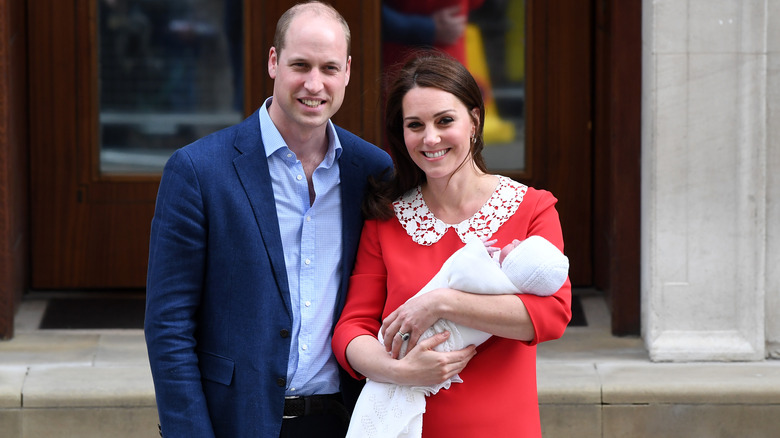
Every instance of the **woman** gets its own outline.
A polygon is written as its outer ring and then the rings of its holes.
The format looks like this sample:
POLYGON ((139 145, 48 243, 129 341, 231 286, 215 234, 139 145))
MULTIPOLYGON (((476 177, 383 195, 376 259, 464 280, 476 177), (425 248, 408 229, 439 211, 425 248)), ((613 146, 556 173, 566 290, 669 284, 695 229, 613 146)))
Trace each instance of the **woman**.
POLYGON ((403 385, 435 385, 459 373, 463 382, 429 397, 423 419, 423 437, 479 436, 541 437, 536 388, 536 343, 561 337, 570 319, 571 294, 569 280, 549 298, 531 295, 477 295, 451 289, 438 289, 406 302, 437 273, 444 261, 472 237, 495 240, 501 245, 536 234, 564 250, 555 199, 549 192, 532 189, 505 177, 488 174, 481 155, 484 106, 478 84, 461 64, 449 57, 427 54, 408 61, 393 83, 387 101, 387 136, 396 166, 393 178, 376 188, 363 206, 367 216, 345 307, 332 339, 337 360, 354 376, 403 385), (416 344, 421 334, 441 318, 495 335, 477 348, 472 346, 453 352, 437 352, 432 349, 447 339, 446 331, 416 344), (409 339, 407 356, 397 360, 402 343, 409 339), (384 333, 384 347, 374 337, 377 332, 384 333))

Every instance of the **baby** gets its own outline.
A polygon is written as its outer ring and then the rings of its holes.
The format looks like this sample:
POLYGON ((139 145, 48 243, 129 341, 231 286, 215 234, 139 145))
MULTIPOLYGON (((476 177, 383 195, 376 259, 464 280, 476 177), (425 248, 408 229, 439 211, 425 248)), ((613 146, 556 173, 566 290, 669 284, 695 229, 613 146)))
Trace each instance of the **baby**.
MULTIPOLYGON (((519 245, 521 241, 515 238, 511 243, 500 249, 499 255, 499 265, 502 265, 504 260, 509 253, 519 245)), ((498 248, 492 246, 493 242, 494 243, 498 241, 496 240, 484 242, 487 248, 489 253, 491 253, 496 250, 498 250, 498 248)))
MULTIPOLYGON (((439 288, 450 288, 472 293, 485 294, 515 294, 519 293, 548 296, 559 290, 568 276, 568 258, 556 247, 541 236, 533 235, 522 241, 516 239, 511 243, 500 249, 493 246, 497 241, 473 238, 462 248, 454 253, 442 266, 439 271, 411 300, 432 290, 439 288)), ((439 320, 421 335, 422 340, 444 331, 450 331, 450 337, 442 344, 434 348, 438 351, 453 351, 471 344, 478 345, 488 339, 490 335, 472 328, 458 325, 446 320, 439 320)), ((399 359, 405 355, 408 341, 404 341, 401 348, 399 359)), ((457 375, 453 381, 459 381, 457 375)), ((383 339, 380 333, 379 340, 383 339)))
POLYGON ((497 240, 482 240, 488 252, 495 259, 498 252, 498 264, 506 275, 521 292, 542 296, 548 296, 556 292, 563 284, 568 274, 568 258, 561 253, 555 246, 540 236, 533 235, 522 241, 515 239, 509 244, 500 249, 493 246, 497 240))
MULTIPOLYGON (((530 236, 522 241, 516 240, 500 249, 492 246, 496 241, 473 238, 446 260, 434 278, 411 299, 438 288, 450 288, 472 293, 489 294, 511 294, 524 293, 542 296, 549 296, 559 290, 565 282, 568 275, 568 258, 550 242, 540 236, 530 236)), ((351 419, 347 438, 394 437, 420 437, 422 429, 422 416, 425 411, 425 397, 447 388, 454 382, 461 383, 462 379, 457 375, 440 384, 428 387, 414 387, 383 383, 368 380, 361 393, 351 419)), ((440 319, 420 336, 420 340, 426 339, 438 332, 449 331, 450 335, 444 342, 435 347, 435 351, 454 351, 470 345, 479 345, 490 337, 488 333, 440 319)), ((405 356, 408 340, 402 346, 399 359, 405 356)), ((382 342, 383 337, 381 332, 377 338, 382 342)))

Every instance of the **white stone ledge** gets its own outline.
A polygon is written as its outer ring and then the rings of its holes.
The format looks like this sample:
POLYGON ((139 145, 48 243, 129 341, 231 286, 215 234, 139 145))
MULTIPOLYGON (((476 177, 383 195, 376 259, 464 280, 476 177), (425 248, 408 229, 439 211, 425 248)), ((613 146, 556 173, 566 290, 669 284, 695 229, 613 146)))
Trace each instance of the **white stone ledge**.
POLYGON ((604 363, 598 365, 598 373, 602 383, 602 400, 603 404, 671 404, 704 405, 777 405, 780 400, 780 362, 774 361, 767 362, 725 363, 656 363, 652 364, 632 363, 604 363))
MULTIPOLYGON (((759 361, 764 359, 765 352, 763 347, 758 348, 745 336, 737 331, 689 331, 667 330, 646 344, 651 360, 659 362, 672 361, 676 362, 707 361, 759 361)), ((762 337, 757 338, 763 342, 762 337)))
POLYGON ((539 364, 537 379, 540 405, 639 405, 648 404, 671 405, 780 405, 780 361, 729 363, 652 363, 648 361, 611 361, 613 362, 575 363, 556 362, 539 364))
POLYGON ((539 363, 537 367, 537 380, 539 404, 601 404, 601 385, 597 370, 593 364, 581 363, 539 363))
POLYGON ((145 367, 31 367, 22 389, 22 408, 55 408, 118 407, 155 407, 154 389, 150 369, 145 367))
POLYGON ((27 371, 27 367, 21 366, 2 366, 0 369, 0 409, 19 408, 22 406, 22 387, 27 371))

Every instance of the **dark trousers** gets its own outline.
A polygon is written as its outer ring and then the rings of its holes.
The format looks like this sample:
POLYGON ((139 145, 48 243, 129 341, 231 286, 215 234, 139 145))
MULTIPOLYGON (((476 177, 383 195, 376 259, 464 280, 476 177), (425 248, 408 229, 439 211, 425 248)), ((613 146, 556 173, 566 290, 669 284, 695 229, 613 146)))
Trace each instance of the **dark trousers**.
POLYGON ((324 414, 322 415, 309 415, 283 420, 280 434, 280 438, 308 438, 312 437, 323 438, 344 438, 348 428, 348 423, 345 424, 343 417, 335 415, 324 414))

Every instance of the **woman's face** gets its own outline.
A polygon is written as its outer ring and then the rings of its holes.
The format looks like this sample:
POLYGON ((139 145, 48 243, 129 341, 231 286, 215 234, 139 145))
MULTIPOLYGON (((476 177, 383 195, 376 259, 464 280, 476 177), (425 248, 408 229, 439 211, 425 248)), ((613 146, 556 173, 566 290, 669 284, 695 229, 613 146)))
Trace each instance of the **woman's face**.
MULTIPOLYGON (((428 180, 449 177, 466 161, 465 169, 471 160, 470 150, 471 138, 475 131, 475 125, 470 112, 462 102, 451 93, 433 87, 414 87, 402 99, 403 129, 404 139, 407 150, 413 161, 425 173, 428 180)), ((479 112, 475 108, 472 112, 479 112)))

